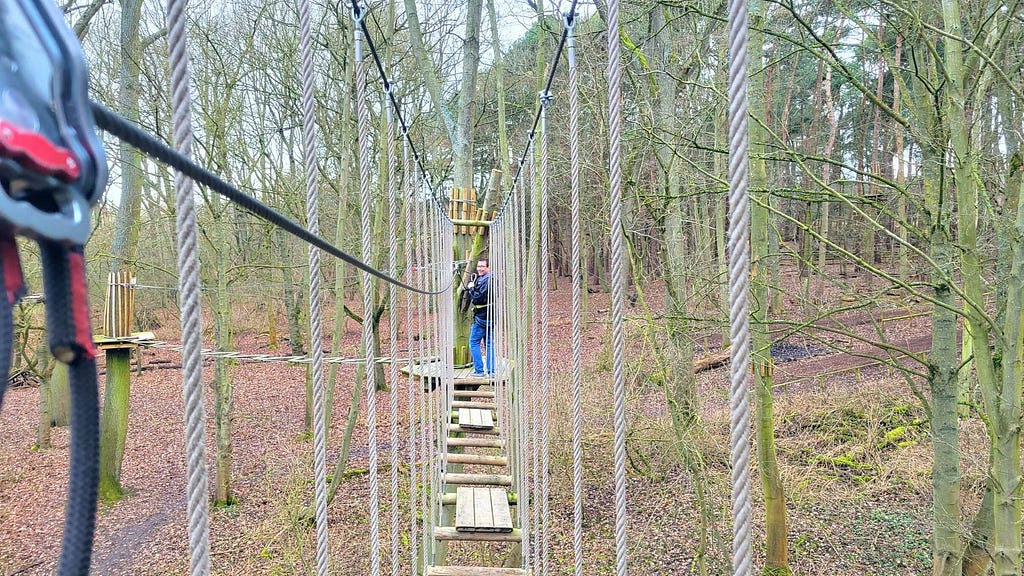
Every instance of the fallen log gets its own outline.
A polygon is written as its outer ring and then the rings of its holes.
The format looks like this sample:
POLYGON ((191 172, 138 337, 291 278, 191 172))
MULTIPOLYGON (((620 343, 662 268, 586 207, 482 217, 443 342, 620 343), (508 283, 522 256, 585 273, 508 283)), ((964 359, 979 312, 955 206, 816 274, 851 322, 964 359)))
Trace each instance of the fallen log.
POLYGON ((697 358, 694 363, 694 374, 698 373, 719 367, 727 363, 730 358, 730 348, 725 349, 715 353, 697 358))

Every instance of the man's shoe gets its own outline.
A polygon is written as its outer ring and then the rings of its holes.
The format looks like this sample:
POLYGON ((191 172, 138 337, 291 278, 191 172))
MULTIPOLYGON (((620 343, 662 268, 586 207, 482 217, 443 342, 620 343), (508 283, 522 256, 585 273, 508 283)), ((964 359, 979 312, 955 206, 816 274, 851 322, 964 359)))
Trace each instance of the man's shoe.
POLYGON ((482 372, 473 372, 468 375, 471 377, 484 377, 488 376, 488 375, 482 372))

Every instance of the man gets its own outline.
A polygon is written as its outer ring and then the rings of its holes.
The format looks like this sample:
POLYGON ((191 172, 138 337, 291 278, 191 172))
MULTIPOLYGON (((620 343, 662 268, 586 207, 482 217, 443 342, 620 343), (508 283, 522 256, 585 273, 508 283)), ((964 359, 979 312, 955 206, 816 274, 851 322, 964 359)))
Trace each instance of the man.
POLYGON ((480 377, 494 374, 493 332, 489 319, 489 291, 490 277, 489 260, 485 257, 478 258, 476 277, 468 286, 470 299, 474 312, 474 318, 470 338, 470 347, 473 360, 474 370, 471 376, 480 377), (486 348, 486 360, 487 364, 485 373, 481 347, 482 341, 486 348))

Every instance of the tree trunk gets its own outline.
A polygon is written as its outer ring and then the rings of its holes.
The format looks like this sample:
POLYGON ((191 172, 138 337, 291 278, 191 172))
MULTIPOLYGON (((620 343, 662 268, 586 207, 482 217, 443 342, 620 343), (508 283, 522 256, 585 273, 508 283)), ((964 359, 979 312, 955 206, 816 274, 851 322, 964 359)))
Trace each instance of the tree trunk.
MULTIPOLYGON (((120 473, 128 423, 128 404, 130 393, 129 350, 116 349, 107 351, 107 375, 101 419, 100 497, 106 501, 118 500, 121 496, 120 473)), ((134 261, 138 237, 138 214, 141 206, 142 180, 140 154, 133 148, 122 142, 120 146, 121 188, 121 201, 116 223, 112 248, 111 273, 134 261)), ((121 114, 128 119, 137 122, 139 118, 139 81, 142 50, 139 34, 142 0, 121 0, 120 57, 118 104, 121 114)))
MULTIPOLYGON (((776 454, 772 389, 773 364, 770 351, 771 343, 769 319, 770 289, 769 285, 770 247, 770 215, 768 207, 769 198, 762 192, 751 192, 751 294, 752 366, 754 374, 755 426, 759 469, 765 502, 765 521, 766 541, 764 574, 779 576, 791 574, 788 559, 786 497, 779 472, 776 454)), ((758 122, 750 122, 750 188, 755 191, 764 189, 768 181, 764 152, 765 133, 758 122)), ((754 75, 751 80, 752 112, 764 114, 765 109, 764 100, 758 98, 762 76, 754 75)), ((756 32, 751 37, 750 52, 758 60, 763 52, 763 35, 756 32)), ((763 22, 763 14, 752 15, 751 24, 763 22)))
POLYGON ((106 380, 104 400, 103 420, 106 425, 101 428, 100 449, 100 463, 99 498, 105 502, 112 502, 120 499, 123 493, 120 483, 120 476, 127 433, 129 404, 130 350, 126 348, 114 348, 106 351, 106 380))

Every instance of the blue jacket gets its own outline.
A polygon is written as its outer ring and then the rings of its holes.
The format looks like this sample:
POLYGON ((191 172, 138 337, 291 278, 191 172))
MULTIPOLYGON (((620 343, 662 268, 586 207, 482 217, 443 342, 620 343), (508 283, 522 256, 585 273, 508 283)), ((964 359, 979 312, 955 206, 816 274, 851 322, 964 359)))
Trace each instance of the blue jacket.
POLYGON ((488 274, 478 277, 469 291, 470 300, 473 305, 475 317, 486 321, 488 310, 488 301, 490 278, 489 272, 488 274))

